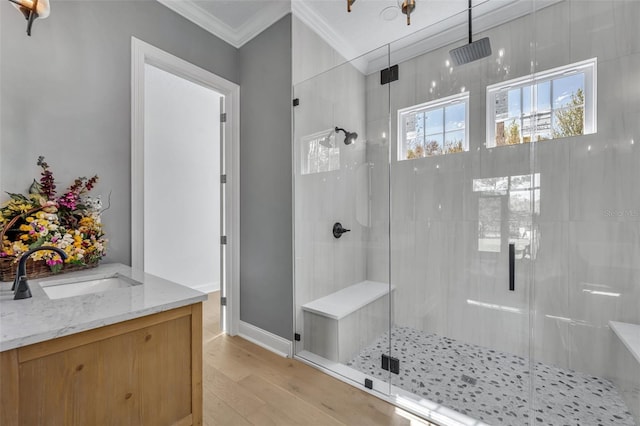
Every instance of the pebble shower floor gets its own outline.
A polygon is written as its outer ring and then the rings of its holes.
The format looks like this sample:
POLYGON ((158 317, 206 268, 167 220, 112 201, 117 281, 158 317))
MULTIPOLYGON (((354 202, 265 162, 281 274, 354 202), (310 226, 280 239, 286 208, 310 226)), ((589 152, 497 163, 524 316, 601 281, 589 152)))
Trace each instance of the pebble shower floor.
MULTIPOLYGON (((474 418, 495 426, 549 425, 602 426, 636 426, 632 416, 611 381, 578 372, 535 362, 535 421, 530 423, 529 392, 529 361, 521 357, 435 335, 405 327, 394 327, 392 331, 391 356, 400 358, 400 375, 391 374, 393 385, 474 418)), ((360 353, 346 365, 383 380, 388 378, 389 373, 381 368, 381 355, 388 352, 389 344, 388 334, 384 334, 360 353)))

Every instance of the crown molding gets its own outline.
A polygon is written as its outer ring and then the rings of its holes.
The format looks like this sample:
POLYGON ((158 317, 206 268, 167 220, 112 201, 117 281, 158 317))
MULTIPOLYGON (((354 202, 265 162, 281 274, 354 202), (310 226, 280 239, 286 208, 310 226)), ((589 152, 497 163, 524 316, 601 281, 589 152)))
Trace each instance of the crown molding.
POLYGON ((306 2, 299 0, 292 0, 291 5, 293 14, 311 29, 344 58, 345 61, 351 60, 358 56, 358 52, 354 49, 349 47, 350 45, 349 41, 340 36, 334 31, 332 27, 322 16, 318 15, 312 7, 306 2))
POLYGON ((187 19, 214 35, 220 38, 234 47, 239 48, 276 22, 291 11, 289 3, 285 2, 270 2, 260 13, 255 15, 240 28, 234 29, 193 2, 188 0, 156 0, 171 10, 187 19))
POLYGON ((241 27, 236 30, 236 37, 238 41, 238 47, 240 47, 269 27, 291 12, 291 7, 290 2, 278 1, 280 2, 269 2, 267 6, 262 8, 259 14, 255 15, 241 27))

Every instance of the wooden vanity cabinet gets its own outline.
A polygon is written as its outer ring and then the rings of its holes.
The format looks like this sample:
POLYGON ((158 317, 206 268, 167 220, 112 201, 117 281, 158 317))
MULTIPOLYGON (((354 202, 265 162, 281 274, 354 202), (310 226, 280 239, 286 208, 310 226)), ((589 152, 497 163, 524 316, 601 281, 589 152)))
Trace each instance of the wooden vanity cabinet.
POLYGON ((104 425, 125 426, 202 425, 202 303, 187 306, 7 351, 0 352, 0 426, 32 425, 50 425, 71 426, 104 425))

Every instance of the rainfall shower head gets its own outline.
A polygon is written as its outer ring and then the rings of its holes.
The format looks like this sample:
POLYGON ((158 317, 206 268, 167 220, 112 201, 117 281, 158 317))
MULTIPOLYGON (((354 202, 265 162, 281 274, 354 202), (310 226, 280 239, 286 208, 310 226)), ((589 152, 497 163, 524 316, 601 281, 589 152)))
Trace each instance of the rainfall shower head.
POLYGON ((491 55, 491 48, 489 38, 486 37, 463 46, 450 50, 450 55, 454 64, 458 66, 465 64, 487 57, 491 55))
POLYGON ((335 128, 336 134, 339 130, 340 131, 344 132, 345 136, 344 142, 347 146, 351 144, 356 140, 358 136, 356 132, 350 132, 342 128, 336 127, 335 128))
POLYGON ((454 64, 457 66, 462 65, 490 56, 492 52, 489 39, 488 37, 483 38, 472 43, 472 9, 471 0, 469 0, 468 15, 468 27, 469 31, 468 38, 469 42, 468 44, 451 50, 450 55, 454 64))

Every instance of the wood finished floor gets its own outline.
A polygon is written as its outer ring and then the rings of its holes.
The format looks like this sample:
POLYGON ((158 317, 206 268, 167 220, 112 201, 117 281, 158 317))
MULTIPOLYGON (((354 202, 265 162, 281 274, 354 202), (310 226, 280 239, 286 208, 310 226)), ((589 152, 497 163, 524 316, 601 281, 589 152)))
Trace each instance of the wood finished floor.
POLYGON ((281 357, 239 337, 230 337, 221 333, 219 322, 219 293, 212 293, 204 304, 203 315, 204 334, 203 378, 204 420, 205 426, 283 425, 426 425, 430 424, 379 399, 329 376, 296 360, 281 357))

